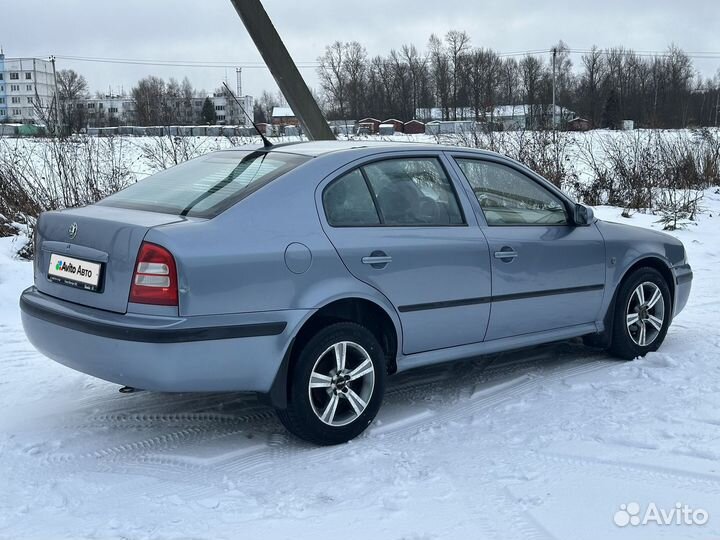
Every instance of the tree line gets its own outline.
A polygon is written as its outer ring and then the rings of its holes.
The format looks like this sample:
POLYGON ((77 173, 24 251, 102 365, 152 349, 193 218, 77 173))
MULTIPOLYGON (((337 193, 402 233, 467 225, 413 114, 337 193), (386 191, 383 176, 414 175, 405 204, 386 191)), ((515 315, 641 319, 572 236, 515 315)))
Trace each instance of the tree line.
POLYGON ((500 105, 529 105, 531 125, 542 125, 541 109, 552 103, 554 50, 556 103, 590 122, 593 127, 619 128, 622 119, 633 119, 637 127, 678 128, 693 126, 716 126, 720 117, 720 68, 713 78, 704 78, 695 71, 691 57, 672 44, 665 53, 650 56, 621 47, 602 49, 594 47, 582 55, 577 66, 573 62, 571 49, 561 41, 544 55, 530 54, 520 57, 501 54, 489 48, 473 47, 468 33, 450 30, 443 38, 431 34, 425 52, 410 43, 384 56, 370 56, 359 42, 336 42, 328 46, 320 58, 318 71, 324 107, 329 118, 359 119, 363 117, 413 119, 418 109, 440 108, 442 119, 455 120, 469 115, 478 121, 489 120, 494 107, 500 105))
MULTIPOLYGON (((336 42, 328 46, 319 60, 318 72, 320 87, 316 97, 329 119, 394 118, 408 120, 418 117, 417 110, 437 108, 443 120, 469 119, 492 121, 494 107, 501 105, 527 105, 530 117, 529 126, 546 126, 549 116, 543 113, 552 102, 553 78, 552 52, 520 56, 504 55, 488 48, 474 47, 467 32, 450 31, 442 38, 432 34, 423 52, 410 43, 385 55, 370 56, 359 42, 336 42)), ((720 125, 720 68, 714 77, 704 78, 696 71, 691 58, 678 47, 670 46, 665 53, 652 56, 621 47, 602 49, 593 47, 578 58, 562 40, 554 47, 556 104, 591 122, 592 127, 618 128, 624 119, 634 120, 636 127, 669 128, 720 125)), ((217 113, 206 92, 198 92, 187 78, 180 81, 151 76, 140 79, 127 98, 133 102, 133 118, 119 118, 97 110, 91 111, 76 106, 78 100, 90 97, 85 78, 72 70, 59 70, 58 75, 59 104, 63 125, 73 132, 88 125, 111 126, 129 122, 139 125, 215 124, 218 113, 234 120, 242 114, 231 98, 226 105, 230 110, 217 113), (198 108, 198 98, 204 101, 198 108)), ((253 115, 256 122, 270 122, 273 107, 287 104, 282 94, 264 91, 255 101, 253 115)))

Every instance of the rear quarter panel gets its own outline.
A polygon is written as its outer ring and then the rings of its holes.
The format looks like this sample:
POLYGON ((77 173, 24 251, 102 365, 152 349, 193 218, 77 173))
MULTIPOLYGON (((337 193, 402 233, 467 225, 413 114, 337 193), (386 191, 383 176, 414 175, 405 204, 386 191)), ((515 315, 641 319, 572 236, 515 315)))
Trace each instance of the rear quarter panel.
POLYGON ((191 316, 296 309, 316 309, 336 299, 354 297, 372 300, 384 307, 396 321, 395 310, 379 292, 356 279, 348 272, 321 227, 313 195, 318 182, 338 165, 336 160, 316 158, 269 184, 215 218, 201 223, 179 223, 155 228, 149 231, 146 240, 166 247, 175 255, 180 284, 180 316, 191 316), (286 258, 291 259, 292 272, 286 263, 286 258), (287 257, 286 250, 292 245, 287 257))

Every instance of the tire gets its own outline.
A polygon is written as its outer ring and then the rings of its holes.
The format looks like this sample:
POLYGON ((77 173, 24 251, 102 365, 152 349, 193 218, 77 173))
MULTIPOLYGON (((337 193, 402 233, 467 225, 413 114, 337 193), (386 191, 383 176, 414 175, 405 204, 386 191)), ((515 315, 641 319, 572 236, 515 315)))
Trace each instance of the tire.
POLYGON ((279 419, 288 430, 299 438, 320 445, 333 445, 349 441, 364 431, 376 416, 384 395, 387 374, 384 352, 374 335, 360 324, 340 321, 319 331, 297 352, 289 376, 289 395, 287 408, 276 410, 279 419), (344 350, 344 365, 337 359, 343 357, 344 350), (346 367, 342 371, 338 369, 342 364, 346 367))
POLYGON ((629 360, 644 356, 649 352, 656 351, 664 340, 672 318, 672 301, 668 284, 660 272, 652 268, 639 268, 622 282, 618 291, 614 309, 612 337, 609 352, 619 358, 629 360), (640 285, 642 285, 642 299, 640 295, 640 285), (657 292, 661 295, 656 298, 657 292))

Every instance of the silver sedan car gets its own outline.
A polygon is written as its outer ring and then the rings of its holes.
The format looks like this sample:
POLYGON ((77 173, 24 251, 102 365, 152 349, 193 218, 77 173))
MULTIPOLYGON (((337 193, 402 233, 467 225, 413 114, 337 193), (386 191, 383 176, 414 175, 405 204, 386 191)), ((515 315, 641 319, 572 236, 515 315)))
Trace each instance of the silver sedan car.
POLYGON ((453 147, 391 143, 317 142, 218 151, 163 171, 91 206, 42 214, 36 229, 34 284, 21 294, 22 321, 29 340, 46 356, 79 371, 129 387, 166 392, 251 391, 266 397, 290 432, 318 444, 336 444, 357 436, 371 423, 381 405, 387 377, 411 368, 580 336, 621 358, 631 359, 659 348, 673 318, 686 305, 693 277, 682 243, 665 234, 597 220, 592 212, 519 163, 490 152, 453 147))

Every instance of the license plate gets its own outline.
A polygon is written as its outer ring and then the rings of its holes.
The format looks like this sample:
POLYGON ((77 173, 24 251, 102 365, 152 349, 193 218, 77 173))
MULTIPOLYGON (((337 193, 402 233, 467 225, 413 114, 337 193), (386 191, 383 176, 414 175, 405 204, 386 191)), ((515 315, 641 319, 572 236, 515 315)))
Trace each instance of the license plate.
POLYGON ((51 254, 48 275, 50 280, 67 285, 95 292, 99 290, 100 278, 102 265, 97 263, 87 261, 57 254, 51 254))

